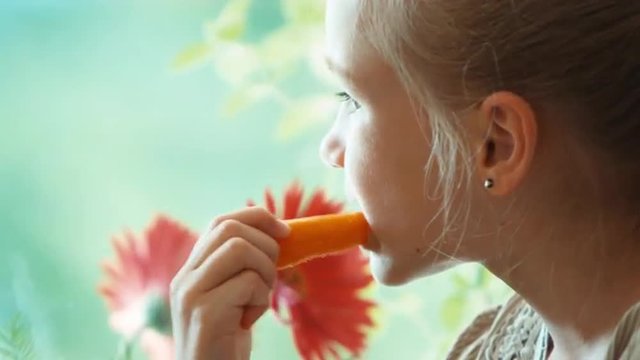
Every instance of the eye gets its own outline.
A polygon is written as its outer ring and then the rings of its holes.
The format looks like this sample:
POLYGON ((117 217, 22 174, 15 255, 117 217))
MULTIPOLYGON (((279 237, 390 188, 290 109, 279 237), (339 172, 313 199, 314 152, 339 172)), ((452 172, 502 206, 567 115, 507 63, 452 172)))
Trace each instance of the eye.
POLYGON ((340 92, 336 93, 336 95, 340 100, 342 102, 347 103, 353 107, 352 112, 354 112, 361 108, 361 105, 354 99, 353 99, 349 93, 342 91, 344 92, 340 92))

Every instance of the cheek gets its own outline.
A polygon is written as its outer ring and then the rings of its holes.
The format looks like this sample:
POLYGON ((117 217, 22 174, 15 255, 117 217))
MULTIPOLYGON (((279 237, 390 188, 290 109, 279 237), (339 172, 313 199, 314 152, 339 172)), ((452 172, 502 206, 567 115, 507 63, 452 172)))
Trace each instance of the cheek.
POLYGON ((380 183, 381 177, 385 177, 392 170, 387 168, 383 157, 380 151, 380 142, 375 133, 372 129, 362 126, 356 126, 350 131, 349 136, 346 142, 347 144, 345 156, 345 178, 347 190, 364 209, 370 216, 368 209, 379 207, 372 205, 384 202, 385 194, 384 189, 380 183))
POLYGON ((424 209, 432 207, 424 188, 425 181, 423 168, 427 160, 425 156, 418 155, 424 148, 424 141, 409 139, 402 133, 388 129, 361 127, 355 130, 348 142, 345 164, 347 186, 363 209, 383 243, 397 247, 419 243, 422 228, 428 223, 430 211, 424 209), (392 241, 396 238, 412 239, 410 241, 402 242, 392 241))
POLYGON ((438 201, 429 198, 428 184, 435 183, 435 179, 426 179, 424 167, 428 159, 428 144, 417 125, 401 132, 396 128, 381 129, 363 126, 353 129, 348 142, 345 165, 347 187, 360 205, 372 227, 373 232, 370 259, 372 269, 378 281, 391 285, 404 283, 420 273, 434 272, 443 262, 437 263, 435 256, 424 256, 435 243, 442 231, 442 224, 436 219, 440 205, 438 201))

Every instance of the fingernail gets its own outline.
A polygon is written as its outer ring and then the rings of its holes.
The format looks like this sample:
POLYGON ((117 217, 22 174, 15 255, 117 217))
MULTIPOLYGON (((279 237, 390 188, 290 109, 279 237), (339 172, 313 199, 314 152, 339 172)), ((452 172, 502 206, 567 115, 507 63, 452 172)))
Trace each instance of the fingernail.
POLYGON ((284 221, 281 220, 277 220, 277 237, 286 237, 290 232, 290 228, 288 224, 284 221))

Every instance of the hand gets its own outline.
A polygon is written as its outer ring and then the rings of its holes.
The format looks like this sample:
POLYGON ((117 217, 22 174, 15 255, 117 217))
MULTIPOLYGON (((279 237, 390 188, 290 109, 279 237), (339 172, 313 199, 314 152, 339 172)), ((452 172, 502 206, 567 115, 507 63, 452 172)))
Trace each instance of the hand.
POLYGON ((196 243, 188 259, 171 283, 171 309, 177 356, 178 360, 249 360, 251 349, 251 326, 268 309, 270 292, 276 278, 276 264, 279 248, 275 238, 287 236, 290 230, 287 225, 262 208, 253 207, 218 217, 196 243))

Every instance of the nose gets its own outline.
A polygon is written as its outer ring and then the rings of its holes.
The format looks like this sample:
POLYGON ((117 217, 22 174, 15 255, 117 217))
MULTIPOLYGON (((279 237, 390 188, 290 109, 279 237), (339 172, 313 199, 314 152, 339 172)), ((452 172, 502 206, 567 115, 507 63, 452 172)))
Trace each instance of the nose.
POLYGON ((344 168, 345 146, 344 141, 342 137, 335 131, 337 129, 333 128, 323 139, 320 148, 320 157, 327 165, 338 168, 344 168))

